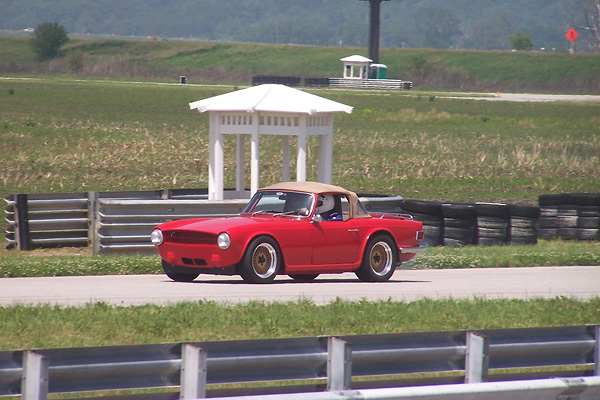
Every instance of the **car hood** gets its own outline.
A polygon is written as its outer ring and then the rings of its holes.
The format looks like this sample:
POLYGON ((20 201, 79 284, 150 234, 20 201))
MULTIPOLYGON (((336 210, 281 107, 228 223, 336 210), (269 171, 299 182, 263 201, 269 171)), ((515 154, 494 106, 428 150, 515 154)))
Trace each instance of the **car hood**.
POLYGON ((234 229, 239 227, 257 224, 263 224, 267 221, 283 221, 288 217, 284 217, 262 214, 257 216, 246 215, 242 216, 219 218, 209 218, 189 219, 173 221, 162 224, 157 227, 164 231, 175 230, 197 231, 217 234, 234 229))

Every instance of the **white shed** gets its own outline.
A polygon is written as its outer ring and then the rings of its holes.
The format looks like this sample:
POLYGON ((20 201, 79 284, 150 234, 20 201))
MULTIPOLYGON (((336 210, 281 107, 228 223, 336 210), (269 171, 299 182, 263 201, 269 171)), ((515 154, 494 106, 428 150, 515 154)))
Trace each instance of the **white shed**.
POLYGON ((357 55, 353 55, 348 57, 343 58, 339 59, 344 63, 344 68, 343 79, 368 79, 369 75, 369 70, 372 60, 363 56, 357 55))
POLYGON ((251 137, 251 196, 259 189, 259 135, 281 135, 283 156, 282 181, 290 181, 290 136, 297 136, 297 181, 306 181, 306 136, 319 135, 319 166, 318 181, 331 184, 332 176, 333 150, 333 113, 340 112, 352 113, 353 107, 282 85, 265 84, 189 103, 191 108, 202 112, 209 112, 209 200, 223 200, 224 159, 223 134, 237 134, 236 175, 236 198, 247 198, 244 188, 245 173, 244 169, 245 159, 244 147, 246 135, 251 137))

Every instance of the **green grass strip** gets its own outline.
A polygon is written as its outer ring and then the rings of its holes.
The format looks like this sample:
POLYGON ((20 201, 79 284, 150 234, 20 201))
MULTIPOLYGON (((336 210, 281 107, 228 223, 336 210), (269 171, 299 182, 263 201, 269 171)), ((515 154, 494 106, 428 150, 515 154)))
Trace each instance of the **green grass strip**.
POLYGON ((376 334, 426 331, 509 328, 587 324, 600 323, 600 297, 583 302, 565 298, 550 299, 514 300, 433 300, 425 299, 413 302, 350 302, 338 300, 326 305, 316 305, 309 301, 282 303, 251 302, 246 304, 222 305, 212 302, 189 302, 166 306, 149 305, 128 307, 115 306, 99 303, 81 307, 37 306, 19 306, 0 307, 0 350, 18 349, 116 345, 194 341, 211 341, 332 335, 376 334))
MULTIPOLYGON (((499 267, 561 266, 578 265, 600 265, 600 242, 565 241, 555 240, 553 241, 541 241, 536 245, 476 246, 469 246, 456 248, 448 247, 428 248, 425 253, 416 257, 410 262, 402 264, 401 268, 414 269, 480 268, 499 267)), ((109 256, 95 257, 90 255, 91 249, 67 249, 50 249, 25 252, 0 250, 0 277, 78 276, 101 275, 163 274, 159 256, 109 256)))

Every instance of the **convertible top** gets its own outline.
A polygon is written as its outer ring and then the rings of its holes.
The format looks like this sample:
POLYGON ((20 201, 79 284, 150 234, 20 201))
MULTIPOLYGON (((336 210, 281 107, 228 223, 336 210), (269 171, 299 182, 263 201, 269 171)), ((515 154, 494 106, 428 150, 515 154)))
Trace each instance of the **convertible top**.
POLYGON ((302 181, 300 182, 282 182, 265 187, 259 190, 287 190, 296 191, 319 194, 334 194, 339 193, 347 196, 350 206, 350 218, 362 218, 369 217, 369 215, 359 214, 357 205, 358 203, 358 196, 353 192, 338 186, 317 182, 309 181, 302 181))

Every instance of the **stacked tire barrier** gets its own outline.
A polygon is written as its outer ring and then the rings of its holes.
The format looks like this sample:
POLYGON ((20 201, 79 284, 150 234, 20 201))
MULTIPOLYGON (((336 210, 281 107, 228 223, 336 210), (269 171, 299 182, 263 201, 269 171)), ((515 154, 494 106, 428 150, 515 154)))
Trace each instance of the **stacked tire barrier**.
POLYGON ((564 240, 600 240, 600 194, 592 193, 569 193, 565 194, 539 195, 540 210, 539 225, 539 238, 546 239, 560 238, 564 240))
POLYGON ((442 203, 443 219, 443 237, 441 240, 444 246, 463 246, 473 244, 477 244, 477 209, 471 204, 442 203))
POLYGON ((444 231, 442 203, 433 201, 409 200, 404 200, 401 205, 404 212, 412 215, 414 219, 423 223, 423 231, 425 235, 424 244, 428 246, 436 246, 443 245, 443 239, 444 231))
POLYGON ((475 203, 476 218, 477 226, 477 243, 481 245, 502 245, 510 242, 511 223, 510 212, 510 207, 508 204, 488 203, 475 203))
POLYGON ((577 217, 578 215, 577 224, 577 240, 589 240, 596 241, 600 240, 600 194, 591 194, 580 194, 577 198, 577 217))
POLYGON ((538 220, 540 213, 540 208, 535 206, 510 204, 509 207, 509 216, 510 220, 509 227, 509 242, 513 244, 536 244, 538 237, 538 220))
POLYGON ((473 244, 485 245, 518 244, 536 244, 538 239, 550 240, 554 239, 573 240, 600 241, 600 193, 566 193, 564 194, 547 194, 538 196, 539 206, 491 203, 443 203, 431 201, 407 200, 402 201, 403 211, 412 215, 414 219, 423 223, 425 235, 425 243, 430 246, 461 246, 473 244))

